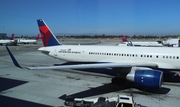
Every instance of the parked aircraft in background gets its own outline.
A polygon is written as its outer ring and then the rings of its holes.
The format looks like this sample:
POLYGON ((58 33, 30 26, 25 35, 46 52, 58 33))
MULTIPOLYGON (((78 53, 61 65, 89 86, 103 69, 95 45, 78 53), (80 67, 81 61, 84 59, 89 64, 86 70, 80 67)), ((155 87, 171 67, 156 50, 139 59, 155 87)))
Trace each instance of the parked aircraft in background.
POLYGON ((5 39, 4 41, 4 39, 0 40, 0 44, 1 46, 4 45, 17 45, 14 41, 14 34, 12 34, 9 39, 5 39))
POLYGON ((176 39, 169 39, 162 41, 162 43, 164 46, 173 47, 179 47, 180 41, 180 39, 178 38, 174 38, 176 39))
POLYGON ((114 74, 109 74, 115 76, 112 80, 112 82, 127 80, 131 81, 143 87, 154 88, 152 89, 160 88, 162 84, 163 80, 163 72, 176 71, 180 71, 180 65, 179 67, 180 59, 180 52, 178 48, 145 47, 128 47, 106 46, 95 46, 87 45, 89 46, 83 45, 64 45, 60 43, 42 19, 37 20, 37 21, 41 36, 44 47, 37 49, 44 54, 53 57, 53 58, 78 63, 77 65, 67 65, 53 66, 31 67, 25 67, 20 66, 7 46, 6 47, 9 54, 15 66, 24 69, 32 70, 55 69, 76 69, 99 68, 110 68, 117 72, 114 74))
MULTIPOLYGON (((132 44, 130 46, 141 46, 141 47, 162 47, 164 45, 160 43, 157 42, 153 42, 153 41, 152 42, 139 42, 139 41, 133 41, 133 42, 131 40, 132 44), (132 45, 133 44, 133 45, 132 45)), ((126 39, 126 37, 125 36, 122 36, 121 40, 122 39, 122 42, 123 44, 127 44, 129 46, 130 41, 126 39)))
POLYGON ((18 44, 36 44, 38 39, 39 39, 39 34, 38 34, 35 39, 28 39, 20 38, 22 39, 17 39, 18 44))
POLYGON ((14 35, 13 33, 10 37, 10 40, 14 40, 14 35))

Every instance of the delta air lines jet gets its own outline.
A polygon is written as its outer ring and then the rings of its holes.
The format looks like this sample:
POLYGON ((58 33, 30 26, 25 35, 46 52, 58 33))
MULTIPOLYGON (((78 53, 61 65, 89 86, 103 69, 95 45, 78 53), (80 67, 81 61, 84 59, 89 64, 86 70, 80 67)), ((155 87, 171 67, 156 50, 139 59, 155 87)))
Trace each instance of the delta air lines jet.
POLYGON ((4 45, 3 44, 7 45, 14 42, 14 34, 12 34, 9 39, 4 40, 0 40, 0 45, 4 45))
POLYGON ((132 46, 131 44, 133 44, 133 46, 141 46, 141 47, 163 47, 163 44, 157 42, 153 42, 153 41, 152 42, 139 42, 139 41, 135 41, 133 42, 126 39, 126 37, 125 36, 122 36, 121 40, 122 39, 122 43, 124 43, 128 45, 130 44, 130 46, 132 46), (131 42, 132 42, 132 43, 131 42), (130 43, 131 43, 131 44, 130 43))
POLYGON ((38 50, 47 55, 53 57, 57 59, 64 60, 70 62, 77 62, 80 64, 72 65, 47 66, 45 67, 21 67, 16 60, 13 55, 10 51, 8 47, 6 47, 15 65, 16 66, 23 69, 33 70, 52 69, 76 69, 99 68, 110 68, 116 71, 115 79, 111 81, 113 81, 121 79, 121 80, 125 79, 133 82, 141 86, 151 88, 160 88, 162 84, 163 80, 163 71, 166 70, 171 71, 180 70, 180 49, 176 48, 172 48, 150 47, 128 47, 106 46, 96 46, 76 45, 78 46, 72 45, 64 45, 60 43, 52 32, 46 24, 42 19, 37 20, 37 21, 40 33, 44 47, 39 48, 38 50))
POLYGON ((26 39, 22 38, 17 40, 18 43, 21 44, 36 44, 38 39, 39 39, 39 34, 38 34, 35 39, 26 39))

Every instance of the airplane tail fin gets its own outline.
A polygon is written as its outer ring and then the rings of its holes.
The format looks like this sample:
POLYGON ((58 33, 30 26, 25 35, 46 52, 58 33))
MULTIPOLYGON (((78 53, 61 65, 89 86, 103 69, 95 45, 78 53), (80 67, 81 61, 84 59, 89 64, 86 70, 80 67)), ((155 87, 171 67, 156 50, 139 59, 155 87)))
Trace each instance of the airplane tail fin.
POLYGON ((121 37, 122 41, 123 42, 128 42, 128 41, 125 36, 123 36, 121 37))
POLYGON ((51 46, 63 45, 57 40, 57 38, 55 36, 49 28, 44 21, 45 20, 40 19, 38 20, 37 21, 38 25, 41 37, 44 47, 51 46))
POLYGON ((10 40, 14 40, 14 35, 13 33, 10 37, 10 40))

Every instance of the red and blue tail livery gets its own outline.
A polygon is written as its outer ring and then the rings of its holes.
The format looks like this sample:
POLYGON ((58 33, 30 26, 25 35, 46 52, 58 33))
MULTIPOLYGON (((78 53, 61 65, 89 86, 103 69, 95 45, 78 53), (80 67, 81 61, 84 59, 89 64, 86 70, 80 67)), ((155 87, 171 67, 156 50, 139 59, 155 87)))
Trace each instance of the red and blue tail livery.
POLYGON ((123 42, 128 42, 128 41, 125 36, 123 36, 121 37, 122 41, 123 42))
POLYGON ((14 35, 13 33, 10 37, 10 40, 14 40, 14 35))
POLYGON ((38 20, 37 21, 40 33, 44 47, 51 46, 63 45, 57 40, 57 39, 50 29, 49 28, 44 21, 45 20, 40 19, 38 20))

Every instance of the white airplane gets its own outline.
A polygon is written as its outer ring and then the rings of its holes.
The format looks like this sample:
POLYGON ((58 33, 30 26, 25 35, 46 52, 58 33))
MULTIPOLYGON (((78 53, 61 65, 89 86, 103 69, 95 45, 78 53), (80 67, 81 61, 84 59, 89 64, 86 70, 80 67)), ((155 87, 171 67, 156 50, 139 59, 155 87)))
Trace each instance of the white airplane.
POLYGON ((116 71, 116 75, 113 75, 117 78, 112 79, 112 83, 113 82, 120 79, 121 80, 125 80, 125 79, 133 82, 141 86, 149 88, 160 88, 162 84, 163 80, 163 73, 165 70, 172 71, 179 71, 180 69, 180 50, 177 48, 169 48, 163 47, 165 48, 157 47, 128 47, 106 46, 101 46, 71 45, 64 45, 59 42, 55 36, 48 27, 45 22, 41 19, 37 20, 37 21, 40 32, 44 47, 39 48, 38 50, 45 54, 54 58, 71 62, 77 62, 80 64, 74 65, 67 65, 39 67, 24 67, 20 66, 7 46, 6 47, 9 54, 14 63, 14 65, 20 68, 25 69, 32 70, 55 69, 76 69, 99 68, 111 68, 116 71))
POLYGON ((14 34, 12 34, 9 39, 3 40, 5 39, 0 40, 0 45, 8 45, 14 42, 14 34))
MULTIPOLYGON (((163 44, 156 42, 151 41, 153 42, 145 42, 133 41, 132 44, 133 42, 133 46, 137 46, 146 47, 163 47, 163 44)), ((127 44, 129 47, 129 42, 131 41, 127 40, 125 36, 122 36, 122 42, 123 44, 127 44)), ((131 45, 130 44, 130 46, 131 46, 131 45)))
POLYGON ((36 44, 38 39, 39 39, 39 33, 36 37, 36 39, 26 39, 22 38, 17 40, 18 44, 36 44))
POLYGON ((168 39, 164 41, 162 41, 162 43, 164 46, 173 47, 179 47, 180 39, 178 38, 174 38, 176 39, 168 39))

